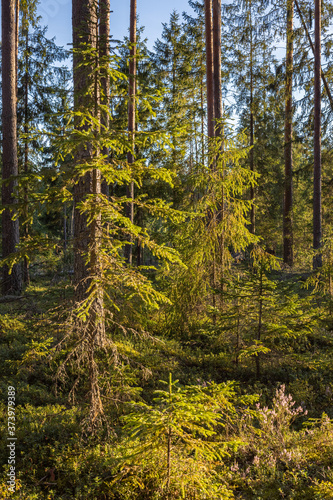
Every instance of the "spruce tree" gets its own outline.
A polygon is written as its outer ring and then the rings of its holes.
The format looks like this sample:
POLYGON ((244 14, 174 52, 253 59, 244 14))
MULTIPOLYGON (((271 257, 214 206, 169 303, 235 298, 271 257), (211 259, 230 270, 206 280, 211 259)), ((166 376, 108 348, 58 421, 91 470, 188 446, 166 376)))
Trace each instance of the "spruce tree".
POLYGON ((174 11, 171 15, 169 25, 164 24, 161 38, 156 41, 154 48, 154 57, 158 86, 164 88, 163 99, 158 109, 154 128, 168 130, 171 143, 170 151, 160 157, 161 164, 172 171, 175 175, 174 186, 169 196, 175 208, 179 207, 183 199, 184 180, 191 158, 190 140, 191 136, 191 124, 187 118, 188 106, 189 108, 191 86, 186 57, 186 39, 178 12, 174 11))
MULTIPOLYGON (((257 137, 257 130, 262 111, 265 106, 264 102, 267 98, 266 86, 271 74, 270 68, 272 63, 271 56, 270 40, 264 22, 265 7, 260 1, 246 0, 223 5, 223 17, 225 25, 225 71, 229 73, 235 89, 233 99, 235 103, 232 107, 241 117, 240 128, 247 127, 250 148, 248 161, 251 171, 258 169, 257 137)), ((252 233, 256 233, 255 194, 257 199, 260 192, 255 193, 255 186, 249 188, 249 199, 253 202, 249 214, 250 229, 252 233)))
MULTIPOLYGON (((208 131, 205 124, 206 108, 206 85, 205 78, 206 74, 205 53, 205 25, 204 10, 201 3, 190 0, 189 4, 195 11, 195 17, 183 12, 184 26, 184 34, 187 40, 184 50, 184 56, 188 70, 188 87, 189 97, 187 117, 191 125, 190 132, 190 141, 189 145, 190 151, 190 168, 192 171, 195 165, 206 160, 206 140, 205 136, 208 131)), ((211 121, 210 128, 214 125, 211 121)))
MULTIPOLYGON (((67 92, 66 86, 69 78, 69 72, 67 68, 58 66, 68 55, 67 51, 56 45, 54 41, 47 38, 47 27, 42 28, 36 18, 36 2, 29 2, 21 6, 21 20, 19 33, 18 72, 18 102, 17 111, 19 144, 20 197, 22 201, 21 205, 22 235, 22 242, 27 241, 31 232, 30 227, 35 217, 34 211, 36 207, 33 201, 33 197, 40 188, 38 176, 41 172, 36 160, 41 154, 44 159, 44 169, 49 163, 49 151, 45 144, 44 138, 40 133, 41 128, 51 131, 57 121, 56 116, 63 102, 64 97, 67 92)), ((23 265, 23 277, 25 285, 29 283, 28 257, 25 255, 23 265)))

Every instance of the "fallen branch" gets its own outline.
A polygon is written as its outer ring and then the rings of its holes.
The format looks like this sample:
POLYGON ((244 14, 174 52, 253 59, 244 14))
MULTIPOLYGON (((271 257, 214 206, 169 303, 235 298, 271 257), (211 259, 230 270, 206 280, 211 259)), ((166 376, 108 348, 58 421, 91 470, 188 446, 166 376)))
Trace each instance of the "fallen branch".
POLYGON ((5 295, 7 296, 0 297, 0 303, 5 303, 14 301, 23 299, 25 297, 23 296, 9 295, 5 295))

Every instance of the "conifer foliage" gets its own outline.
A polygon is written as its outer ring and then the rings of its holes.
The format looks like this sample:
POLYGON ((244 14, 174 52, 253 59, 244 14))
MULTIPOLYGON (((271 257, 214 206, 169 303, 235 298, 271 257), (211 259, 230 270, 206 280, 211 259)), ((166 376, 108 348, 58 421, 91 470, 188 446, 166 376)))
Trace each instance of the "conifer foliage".
POLYGON ((331 370, 333 349, 332 158, 331 61, 333 4, 280 0, 272 4, 264 0, 189 0, 189 12, 171 12, 151 50, 142 27, 136 25, 141 4, 135 0, 128 1, 129 36, 122 43, 112 39, 111 0, 72 0, 73 45, 70 51, 57 47, 36 15, 38 0, 2 1, 2 276, 0 304, 0 419, 0 497, 27 500, 135 500, 201 500, 297 498, 307 500, 332 498, 333 479, 333 387, 331 370), (8 475, 14 476, 8 460, 8 418, 15 415, 18 450, 14 494, 8 493, 8 475), (71 56, 74 68, 60 66, 71 56))

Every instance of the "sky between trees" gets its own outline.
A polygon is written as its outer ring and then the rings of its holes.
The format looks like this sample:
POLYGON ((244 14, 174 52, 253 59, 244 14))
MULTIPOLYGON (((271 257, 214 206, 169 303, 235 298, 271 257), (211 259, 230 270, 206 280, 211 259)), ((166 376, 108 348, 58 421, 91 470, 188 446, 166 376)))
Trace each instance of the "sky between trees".
MULTIPOLYGON (((152 47, 156 39, 160 37, 162 30, 162 23, 168 23, 171 13, 175 8, 180 14, 185 10, 192 14, 193 10, 188 4, 188 0, 169 0, 167 3, 162 0, 140 0, 138 4, 139 22, 139 26, 145 26, 145 35, 149 41, 148 46, 152 47)), ((71 0, 43 0, 38 8, 38 14, 42 16, 42 25, 48 25, 48 37, 56 36, 56 43, 59 45, 65 45, 71 42, 72 33, 71 18, 71 0)), ((128 35, 129 21, 129 1, 123 1, 119 2, 111 1, 111 34, 113 38, 122 40, 124 36, 128 35)))

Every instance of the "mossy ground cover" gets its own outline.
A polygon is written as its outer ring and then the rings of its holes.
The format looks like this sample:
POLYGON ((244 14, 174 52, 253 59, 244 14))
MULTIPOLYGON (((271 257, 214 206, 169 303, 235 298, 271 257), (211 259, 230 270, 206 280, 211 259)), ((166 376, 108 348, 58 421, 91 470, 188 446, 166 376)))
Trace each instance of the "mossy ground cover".
MULTIPOLYGON (((256 379, 255 356, 245 355, 235 364, 233 333, 224 328, 230 318, 225 308, 214 323, 209 312, 203 317, 190 318, 191 328, 184 329, 182 335, 163 334, 161 312, 145 320, 151 329, 145 335, 109 327, 117 359, 102 351, 98 354, 104 411, 104 425, 90 433, 84 425, 89 406, 87 375, 82 366, 69 366, 64 377, 59 377, 59 367, 70 350, 70 345, 58 346, 66 332, 66 317, 72 293, 70 281, 63 276, 55 280, 51 275, 36 276, 22 297, 0 305, 1 440, 0 455, 2 464, 0 498, 35 499, 119 499, 123 500, 178 499, 325 499, 333 498, 333 386, 331 366, 333 339, 327 309, 309 304, 310 291, 299 290, 299 281, 294 277, 294 284, 286 284, 283 276, 277 273, 271 278, 277 285, 273 292, 293 304, 292 311, 280 308, 280 322, 286 321, 284 330, 276 330, 267 313, 266 344, 270 350, 261 354, 261 376, 256 379), (15 494, 9 494, 7 487, 7 386, 16 387, 16 447, 17 487, 15 494), (171 372, 175 383, 169 400, 163 382, 167 381, 171 372)), ((244 328, 244 339, 249 338, 249 328, 244 328)))

